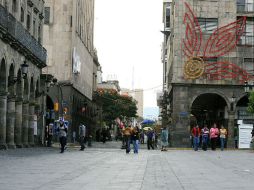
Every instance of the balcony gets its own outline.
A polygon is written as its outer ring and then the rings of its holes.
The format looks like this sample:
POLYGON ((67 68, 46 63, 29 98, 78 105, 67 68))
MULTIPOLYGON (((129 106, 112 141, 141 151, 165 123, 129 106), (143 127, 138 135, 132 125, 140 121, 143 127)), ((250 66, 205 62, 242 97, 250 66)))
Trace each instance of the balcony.
POLYGON ((17 21, 15 17, 10 14, 1 4, 0 6, 0 38, 7 42, 8 43, 14 48, 24 55, 29 59, 33 61, 41 68, 45 67, 46 65, 47 52, 46 51, 38 41, 25 29, 21 23, 17 21))
POLYGON ((254 12, 254 3, 246 3, 242 4, 238 3, 237 6, 237 12, 240 13, 250 13, 254 12))

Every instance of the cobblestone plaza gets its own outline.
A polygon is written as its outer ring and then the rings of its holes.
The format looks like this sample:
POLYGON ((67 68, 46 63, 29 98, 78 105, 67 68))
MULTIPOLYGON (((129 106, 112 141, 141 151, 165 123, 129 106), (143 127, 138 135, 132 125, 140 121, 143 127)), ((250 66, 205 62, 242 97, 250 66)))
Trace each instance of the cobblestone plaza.
POLYGON ((78 148, 68 148, 64 154, 59 154, 58 148, 29 148, 25 149, 9 150, 0 152, 0 190, 7 190, 22 189, 30 190, 34 189, 39 190, 49 189, 60 190, 108 190, 125 190, 129 189, 136 190, 169 189, 176 190, 181 189, 192 190, 207 189, 205 190, 220 189, 225 189, 232 190, 236 189, 247 190, 253 189, 254 183, 254 153, 248 150, 244 151, 229 150, 221 152, 220 150, 203 152, 203 151, 195 152, 191 150, 169 150, 165 153, 158 150, 151 150, 141 149, 138 155, 132 153, 127 156, 124 150, 114 148, 89 148, 84 151, 78 151, 78 148))

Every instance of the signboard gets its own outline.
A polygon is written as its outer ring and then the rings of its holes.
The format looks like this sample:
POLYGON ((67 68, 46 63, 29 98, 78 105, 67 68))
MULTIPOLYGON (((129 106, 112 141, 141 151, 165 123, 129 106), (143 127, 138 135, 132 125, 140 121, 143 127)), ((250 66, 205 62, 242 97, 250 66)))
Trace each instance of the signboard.
POLYGON ((75 46, 73 49, 73 57, 72 55, 73 59, 73 73, 75 74, 79 74, 81 69, 81 63, 79 55, 78 55, 75 46))
POLYGON ((251 137, 251 133, 253 126, 252 124, 244 124, 241 122, 240 121, 239 128, 239 140, 238 145, 239 149, 244 148, 250 148, 251 137))

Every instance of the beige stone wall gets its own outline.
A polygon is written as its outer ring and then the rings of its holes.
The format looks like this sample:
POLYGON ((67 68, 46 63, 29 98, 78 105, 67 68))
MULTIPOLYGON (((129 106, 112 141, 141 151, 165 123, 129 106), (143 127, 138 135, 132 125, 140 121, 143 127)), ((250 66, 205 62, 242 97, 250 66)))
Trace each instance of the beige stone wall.
MULTIPOLYGON (((171 44, 171 51, 168 55, 168 59, 170 60, 167 67, 173 69, 167 73, 173 72, 173 76, 172 83, 189 83, 208 84, 206 83, 213 84, 227 84, 232 83, 232 79, 215 81, 204 79, 206 78, 201 78, 194 80, 186 80, 184 77, 184 64, 186 60, 187 62, 187 57, 183 54, 182 47, 182 40, 185 36, 185 25, 183 24, 183 20, 185 12, 184 2, 188 3, 192 9, 196 17, 209 18, 218 18, 218 27, 223 26, 235 21, 237 16, 236 13, 236 0, 222 0, 216 1, 208 0, 204 1, 196 0, 176 0, 174 6, 174 10, 172 10, 173 14, 171 20, 171 26, 172 32, 170 46, 171 44)), ((236 48, 229 53, 228 53, 222 57, 218 58, 218 61, 223 60, 234 60, 236 57, 236 48)), ((201 47, 204 47, 207 40, 211 34, 207 34, 203 33, 203 39, 201 47)))
MULTIPOLYGON (((8 44, 7 44, 0 39, 0 60, 1 62, 4 58, 6 69, 6 81, 8 81, 8 78, 11 65, 15 66, 14 67, 14 76, 17 77, 18 75, 18 71, 21 70, 21 66, 23 63, 25 59, 25 58, 22 54, 15 50, 8 44)), ((35 85, 37 81, 40 81, 41 68, 40 70, 34 63, 29 60, 26 60, 28 65, 29 65, 28 70, 27 79, 29 88, 30 90, 30 87, 32 79, 33 79, 33 83, 34 89, 35 91, 35 85)), ((22 90, 24 89, 24 80, 22 80, 22 85, 23 83, 22 90)), ((6 88, 6 92, 8 92, 8 89, 7 82, 5 88, 6 88)), ((16 90, 15 89, 15 94, 20 93, 25 93, 22 91, 23 92, 16 92, 16 90)), ((2 82, 1 85, 3 85, 2 82)))
POLYGON ((30 33, 36 40, 43 39, 43 22, 44 4, 44 0, 29 0, 31 1, 25 0, 16 0, 16 5, 15 3, 14 5, 12 0, 0 0, 0 4, 7 8, 8 11, 15 17, 17 21, 21 22, 22 24, 30 33), (27 28, 27 17, 28 13, 30 16, 30 29, 27 28), (24 20, 21 20, 21 9, 23 9, 24 13, 24 20))
POLYGON ((137 102, 137 109, 138 107, 137 114, 138 116, 143 117, 143 107, 144 109, 143 102, 143 89, 135 89, 134 96, 134 98, 137 102))
POLYGON ((144 109, 143 102, 143 89, 134 89, 133 91, 129 89, 122 88, 121 90, 121 94, 123 95, 127 95, 133 97, 137 102, 137 114, 139 117, 143 117, 143 107, 144 109))
POLYGON ((94 4, 94 0, 46 0, 45 7, 50 7, 50 22, 48 25, 44 25, 44 45, 48 52, 48 67, 44 69, 44 73, 52 74, 60 81, 71 81, 76 89, 90 99, 92 99, 93 79, 93 46, 94 4), (73 73, 73 56, 74 48, 76 56, 78 56, 80 61, 80 68, 78 73, 73 73))

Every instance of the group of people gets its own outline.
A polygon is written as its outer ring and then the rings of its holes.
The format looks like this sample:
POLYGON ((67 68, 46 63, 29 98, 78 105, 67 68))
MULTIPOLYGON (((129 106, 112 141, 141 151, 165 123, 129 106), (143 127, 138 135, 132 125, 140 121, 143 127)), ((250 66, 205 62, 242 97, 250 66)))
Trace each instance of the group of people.
POLYGON ((130 145, 132 142, 133 146, 134 152, 136 154, 138 154, 139 144, 140 134, 140 130, 138 126, 132 127, 131 123, 130 125, 129 123, 127 126, 122 129, 123 139, 123 144, 126 150, 126 154, 130 153, 131 149, 130 145))
MULTIPOLYGON (((123 137, 123 144, 127 154, 130 153, 131 149, 130 145, 133 144, 134 153, 138 153, 139 146, 141 135, 141 131, 138 126, 132 127, 130 123, 129 125, 125 127, 122 129, 123 137)), ((147 148, 148 150, 153 149, 155 149, 155 145, 157 148, 157 144, 155 142, 155 135, 156 137, 155 131, 149 128, 148 129, 146 132, 147 140, 147 148)), ((167 151, 166 147, 168 146, 168 131, 167 127, 163 127, 161 133, 161 151, 167 151)))
MULTIPOLYGON (((61 146, 60 151, 61 149, 60 153, 64 153, 65 148, 66 150, 67 138, 67 134, 68 128, 66 124, 65 124, 63 120, 60 120, 57 129, 59 136, 59 141, 61 146)), ((86 139, 87 134, 86 133, 87 129, 86 131, 86 127, 82 122, 79 127, 79 135, 80 141, 79 139, 80 147, 80 151, 84 151, 85 147, 86 139)))
POLYGON ((210 140, 212 150, 216 150, 218 138, 220 139, 220 145, 221 151, 223 151, 225 146, 227 135, 227 130, 222 124, 219 130, 216 123, 214 123, 210 129, 209 129, 207 125, 203 125, 205 126, 201 129, 197 124, 196 126, 192 128, 191 133, 191 135, 193 143, 193 147, 195 151, 197 151, 199 147, 200 143, 201 145, 203 150, 206 151, 208 146, 209 140, 210 140), (200 142, 201 140, 201 144, 200 142))

